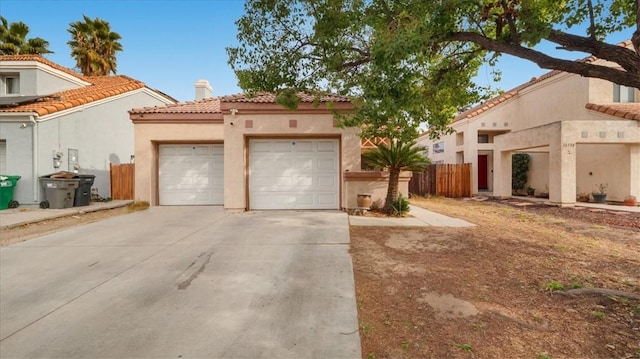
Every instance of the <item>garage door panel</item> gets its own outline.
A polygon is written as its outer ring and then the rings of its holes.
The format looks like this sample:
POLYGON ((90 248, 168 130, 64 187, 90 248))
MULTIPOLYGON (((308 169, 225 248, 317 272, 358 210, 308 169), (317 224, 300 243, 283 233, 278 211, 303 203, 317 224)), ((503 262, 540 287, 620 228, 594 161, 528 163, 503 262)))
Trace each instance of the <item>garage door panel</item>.
POLYGON ((159 185, 160 205, 216 205, 223 204, 224 198, 224 158, 223 145, 161 145, 159 149, 159 185))
POLYGON ((298 142, 295 142, 295 147, 293 147, 294 151, 300 153, 310 153, 314 152, 314 143, 312 142, 306 141, 298 142))
POLYGON ((317 146, 317 151, 320 152, 337 152, 337 141, 318 141, 316 142, 317 146))
POLYGON ((249 144, 250 148, 250 173, 249 177, 250 197, 250 208, 255 209, 339 209, 339 185, 338 140, 322 140, 292 139, 290 140, 251 140, 249 144))

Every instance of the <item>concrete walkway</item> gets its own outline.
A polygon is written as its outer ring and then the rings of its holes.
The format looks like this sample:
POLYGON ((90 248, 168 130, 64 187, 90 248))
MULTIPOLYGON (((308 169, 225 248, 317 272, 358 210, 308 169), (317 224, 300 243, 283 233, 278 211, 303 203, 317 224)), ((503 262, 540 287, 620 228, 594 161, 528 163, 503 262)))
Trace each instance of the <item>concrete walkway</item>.
POLYGON ((104 210, 122 207, 134 202, 130 200, 114 200, 107 202, 93 202, 87 206, 75 207, 60 209, 41 209, 37 206, 29 206, 22 205, 17 208, 0 210, 0 229, 10 228, 51 219, 104 210))
POLYGON ((320 212, 276 211, 227 214, 219 207, 188 207, 166 206, 114 217, 0 248, 0 358, 361 358, 353 272, 349 250, 348 215, 337 211, 320 212))
POLYGON ((410 210, 409 214, 414 217, 400 218, 392 218, 365 216, 349 216, 350 225, 355 226, 403 226, 412 227, 429 226, 452 227, 473 227, 475 224, 459 219, 436 213, 417 206, 410 205, 410 210))

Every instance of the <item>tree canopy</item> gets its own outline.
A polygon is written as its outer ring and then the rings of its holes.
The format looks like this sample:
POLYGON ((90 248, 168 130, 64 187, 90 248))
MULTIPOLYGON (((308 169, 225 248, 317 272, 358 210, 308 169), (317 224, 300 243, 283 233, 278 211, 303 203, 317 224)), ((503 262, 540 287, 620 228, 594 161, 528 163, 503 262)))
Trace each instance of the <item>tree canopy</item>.
POLYGON ((427 122, 434 137, 446 130, 450 120, 457 112, 489 95, 488 89, 477 86, 472 80, 483 63, 495 64, 498 54, 508 54, 532 61, 541 67, 605 79, 623 85, 640 88, 640 55, 631 49, 603 42, 607 34, 628 29, 631 36, 633 26, 637 28, 631 39, 637 51, 640 46, 640 19, 637 0, 458 0, 436 1, 414 0, 248 0, 245 5, 246 13, 237 21, 240 46, 228 48, 229 62, 237 74, 240 86, 249 93, 260 91, 276 92, 280 103, 293 108, 296 104, 295 92, 302 90, 334 92, 352 97, 355 110, 351 116, 343 118, 346 125, 365 124, 363 136, 384 136, 405 139, 416 138, 419 123, 427 122), (616 63, 619 67, 602 66, 591 62, 566 60, 543 53, 534 47, 545 39, 568 51, 577 51, 616 63), (570 33, 585 25, 586 33, 570 33))
POLYGON ((123 48, 119 41, 122 37, 117 33, 111 31, 110 24, 106 21, 99 18, 92 19, 83 14, 83 21, 72 22, 67 30, 71 35, 72 39, 67 43, 71 48, 71 55, 76 61, 77 67, 84 75, 91 76, 103 76, 115 73, 117 68, 116 53, 123 50, 123 48))
POLYGON ((4 17, 0 16, 0 54, 8 55, 29 54, 42 54, 53 53, 48 48, 49 42, 39 37, 26 39, 29 32, 29 28, 24 22, 13 22, 9 23, 4 17))

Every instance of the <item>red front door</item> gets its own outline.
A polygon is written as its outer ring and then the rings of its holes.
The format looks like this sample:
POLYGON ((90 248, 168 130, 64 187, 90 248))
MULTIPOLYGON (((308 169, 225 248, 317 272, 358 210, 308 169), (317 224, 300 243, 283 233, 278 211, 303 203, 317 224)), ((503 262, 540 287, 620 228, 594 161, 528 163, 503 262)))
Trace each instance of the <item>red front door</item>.
POLYGON ((488 165, 487 163, 488 159, 488 155, 478 155, 478 189, 488 189, 488 165))

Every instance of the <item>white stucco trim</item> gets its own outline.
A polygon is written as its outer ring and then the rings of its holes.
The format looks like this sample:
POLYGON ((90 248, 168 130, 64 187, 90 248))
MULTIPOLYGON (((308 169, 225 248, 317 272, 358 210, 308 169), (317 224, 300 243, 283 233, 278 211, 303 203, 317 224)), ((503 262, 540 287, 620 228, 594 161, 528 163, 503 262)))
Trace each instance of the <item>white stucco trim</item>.
MULTIPOLYGON (((50 74, 68 81, 80 86, 87 86, 93 84, 83 80, 76 76, 70 74, 66 72, 53 68, 43 63, 36 61, 3 61, 0 66, 0 70, 6 71, 7 70, 16 70, 14 71, 29 69, 36 69, 50 74)), ((78 76, 82 76, 80 73, 78 76)))

